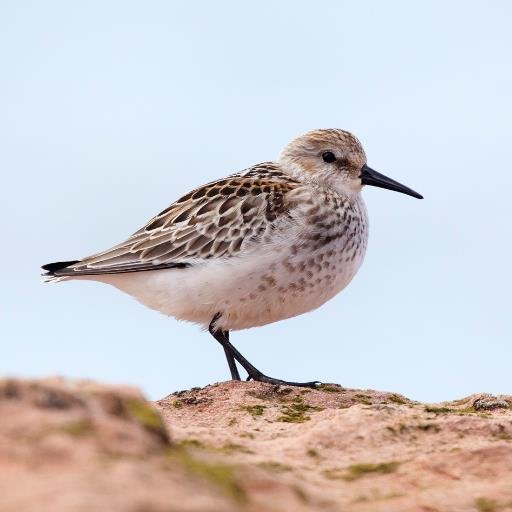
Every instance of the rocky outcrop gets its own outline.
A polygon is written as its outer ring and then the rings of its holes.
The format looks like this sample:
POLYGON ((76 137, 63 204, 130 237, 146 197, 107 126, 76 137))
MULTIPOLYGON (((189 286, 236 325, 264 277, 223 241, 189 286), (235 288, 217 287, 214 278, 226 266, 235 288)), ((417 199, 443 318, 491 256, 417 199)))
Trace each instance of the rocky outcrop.
POLYGON ((477 394, 458 401, 432 405, 415 402, 395 393, 344 389, 337 385, 324 385, 315 390, 274 386, 251 382, 228 382, 172 394, 152 405, 135 389, 56 379, 32 381, 12 379, 0 381, 0 504, 1 512, 47 511, 58 512, 98 510, 140 512, 203 511, 471 511, 490 512, 512 509, 512 397, 477 394))

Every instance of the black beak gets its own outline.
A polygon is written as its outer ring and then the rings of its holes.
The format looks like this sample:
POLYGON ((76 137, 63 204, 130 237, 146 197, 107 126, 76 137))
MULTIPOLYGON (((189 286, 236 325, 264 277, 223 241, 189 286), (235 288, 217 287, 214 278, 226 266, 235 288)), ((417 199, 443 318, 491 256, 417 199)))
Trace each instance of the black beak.
POLYGON ((372 169, 365 164, 361 169, 360 177, 363 184, 387 189, 399 192, 419 199, 423 199, 423 196, 409 188, 378 172, 372 169))

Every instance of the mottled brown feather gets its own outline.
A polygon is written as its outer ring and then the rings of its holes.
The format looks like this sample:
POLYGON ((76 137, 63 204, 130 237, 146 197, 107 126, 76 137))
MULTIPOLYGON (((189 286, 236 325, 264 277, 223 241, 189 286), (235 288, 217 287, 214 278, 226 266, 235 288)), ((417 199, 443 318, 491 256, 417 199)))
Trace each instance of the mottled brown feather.
POLYGON ((286 194, 300 186, 299 182, 279 170, 279 166, 271 162, 257 165, 239 173, 197 188, 179 199, 157 215, 124 242, 106 251, 86 258, 62 271, 61 275, 94 274, 130 272, 196 264, 205 259, 236 256, 243 250, 244 244, 253 242, 272 229, 272 224, 285 214, 290 206, 286 200, 286 194))

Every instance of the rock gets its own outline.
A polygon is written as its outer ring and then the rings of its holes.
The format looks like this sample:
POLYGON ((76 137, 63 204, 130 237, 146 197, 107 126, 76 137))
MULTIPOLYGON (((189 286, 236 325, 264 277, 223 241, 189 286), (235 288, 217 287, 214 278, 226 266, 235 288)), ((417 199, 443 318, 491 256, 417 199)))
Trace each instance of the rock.
POLYGON ((488 394, 482 394, 473 400, 473 406, 475 410, 480 411, 492 410, 494 409, 503 408, 505 409, 510 407, 511 405, 508 401, 503 398, 498 397, 488 394))
POLYGON ((153 404, 147 402, 137 390, 126 387, 103 386, 92 382, 79 382, 60 379, 30 380, 0 380, 0 512, 88 512, 101 510, 131 512, 155 512, 176 510, 199 511, 235 511, 242 496, 229 468, 221 463, 195 462, 182 450, 170 442, 167 429, 153 404))
POLYGON ((512 506, 512 397, 481 394, 441 404, 421 404, 395 393, 347 389, 332 383, 314 390, 275 386, 252 382, 227 382, 172 394, 154 404, 147 403, 136 389, 60 379, 34 380, 0 380, 0 511, 5 512, 45 511, 60 512, 106 510, 115 512, 228 511, 266 512, 277 511, 386 511, 499 511, 512 506))

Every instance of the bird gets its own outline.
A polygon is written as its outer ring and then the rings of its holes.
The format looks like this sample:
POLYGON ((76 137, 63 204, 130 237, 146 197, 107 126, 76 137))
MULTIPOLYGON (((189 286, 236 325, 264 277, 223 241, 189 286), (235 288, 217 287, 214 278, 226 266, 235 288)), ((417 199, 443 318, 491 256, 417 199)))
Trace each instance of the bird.
POLYGON ((247 379, 277 385, 316 387, 320 381, 294 382, 270 377, 251 364, 230 341, 230 332, 265 325, 312 311, 331 299, 347 286, 362 264, 368 242, 368 216, 361 192, 365 186, 379 187, 423 199, 417 192, 369 167, 361 142, 350 132, 340 129, 316 129, 299 136, 286 145, 276 161, 263 162, 194 189, 160 212, 126 240, 105 251, 77 260, 50 263, 42 266, 44 281, 90 280, 109 284, 133 297, 145 306, 177 319, 199 324, 223 347, 232 380, 241 380, 237 362, 247 373, 247 379))

